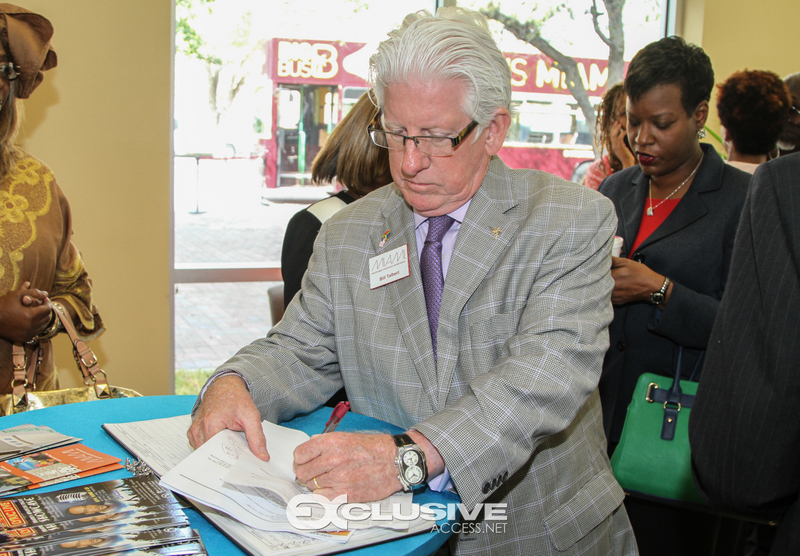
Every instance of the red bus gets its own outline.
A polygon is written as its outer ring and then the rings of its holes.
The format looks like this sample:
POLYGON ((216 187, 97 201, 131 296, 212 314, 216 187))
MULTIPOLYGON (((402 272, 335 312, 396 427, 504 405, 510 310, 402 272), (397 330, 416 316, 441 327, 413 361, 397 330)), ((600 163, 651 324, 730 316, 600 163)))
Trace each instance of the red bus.
MULTIPOLYGON (((377 46, 364 43, 275 38, 265 44, 266 56, 264 72, 272 84, 272 110, 271 127, 261 142, 265 159, 264 186, 268 188, 309 183, 311 162, 335 126, 369 86, 367 79, 369 57, 377 46)), ((513 122, 499 156, 512 168, 536 168, 573 180, 593 158, 592 141, 582 114, 564 83, 564 74, 554 66, 551 59, 541 54, 505 53, 512 75, 513 102, 515 109, 513 122)), ((595 105, 605 90, 608 69, 606 60, 578 59, 582 79, 595 105)))

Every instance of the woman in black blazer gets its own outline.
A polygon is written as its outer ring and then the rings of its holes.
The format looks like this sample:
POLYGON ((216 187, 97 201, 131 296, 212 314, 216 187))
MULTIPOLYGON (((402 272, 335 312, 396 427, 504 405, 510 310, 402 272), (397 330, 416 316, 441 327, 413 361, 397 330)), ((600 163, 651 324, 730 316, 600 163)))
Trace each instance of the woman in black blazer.
MULTIPOLYGON (((626 77, 628 138, 639 165, 617 173, 604 180, 599 189, 615 203, 618 219, 618 233, 624 240, 621 256, 612 258, 614 320, 610 327, 610 344, 599 386, 610 453, 616 446, 637 379, 647 371, 673 377, 675 357, 680 346, 684 347, 682 371, 688 378, 705 349, 726 282, 735 235, 750 176, 726 164, 709 145, 701 145, 714 79, 710 61, 703 50, 676 37, 668 37, 645 47, 632 60, 626 77)), ((625 501, 642 554, 709 554, 708 547, 697 537, 712 532, 717 522, 656 505, 625 501)))

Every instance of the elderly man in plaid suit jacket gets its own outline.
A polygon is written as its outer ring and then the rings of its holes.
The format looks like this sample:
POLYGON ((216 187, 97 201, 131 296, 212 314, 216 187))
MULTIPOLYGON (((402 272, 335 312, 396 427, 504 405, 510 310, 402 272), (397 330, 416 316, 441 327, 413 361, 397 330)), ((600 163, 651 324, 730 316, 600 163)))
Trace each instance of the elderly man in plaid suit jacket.
POLYGON ((344 208, 321 227, 301 290, 268 336, 244 348, 213 375, 197 406, 189 437, 195 447, 223 428, 243 430, 253 451, 266 459, 268 442, 258 425, 261 419, 279 422, 319 407, 344 384, 354 411, 407 428, 407 435, 332 433, 313 437, 294 452, 297 478, 328 499, 347 493, 350 502, 375 501, 424 481, 435 489, 451 483, 468 508, 482 502, 507 503, 508 528, 491 533, 476 527, 454 537, 451 547, 457 554, 636 554, 636 544, 606 454, 597 387, 611 319, 610 249, 617 222, 612 204, 594 191, 535 170, 510 170, 497 156, 511 121, 510 72, 481 15, 447 7, 436 14, 414 13, 382 43, 371 61, 380 114, 369 130, 376 144, 389 149, 393 183, 344 208), (439 248, 430 267, 427 243, 439 248), (411 460, 396 457, 411 452, 411 460))

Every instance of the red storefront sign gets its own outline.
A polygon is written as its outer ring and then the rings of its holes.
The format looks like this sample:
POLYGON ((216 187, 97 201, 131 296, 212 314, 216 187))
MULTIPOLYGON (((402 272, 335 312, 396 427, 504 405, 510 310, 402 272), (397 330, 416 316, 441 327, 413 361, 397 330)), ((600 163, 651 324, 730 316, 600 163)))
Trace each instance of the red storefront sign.
MULTIPOLYGON (((266 44, 267 58, 265 73, 275 82, 291 84, 368 87, 368 64, 374 46, 368 49, 366 43, 301 39, 286 39, 274 38, 266 44)), ((565 81, 565 74, 558 69, 550 58, 542 54, 504 53, 511 70, 513 91, 529 93, 570 94, 565 81)), ((600 96, 605 91, 608 74, 608 61, 600 59, 576 58, 578 70, 585 87, 591 96, 600 96)))
POLYGON ((276 38, 268 42, 266 46, 267 54, 265 72, 272 80, 279 83, 336 86, 370 87, 367 77, 370 52, 365 51, 366 43, 360 43, 291 39, 280 39, 276 38))

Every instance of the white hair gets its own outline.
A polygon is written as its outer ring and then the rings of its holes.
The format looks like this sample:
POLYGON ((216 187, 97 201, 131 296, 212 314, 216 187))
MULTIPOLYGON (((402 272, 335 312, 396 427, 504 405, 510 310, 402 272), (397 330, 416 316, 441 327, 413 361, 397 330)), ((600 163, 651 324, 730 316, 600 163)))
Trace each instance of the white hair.
POLYGON ((383 107, 386 87, 394 83, 407 83, 412 80, 437 82, 455 80, 464 83, 463 111, 480 125, 478 133, 491 122, 497 109, 504 108, 511 112, 511 73, 504 56, 493 39, 484 16, 477 12, 461 8, 445 7, 438 10, 435 16, 424 10, 406 16, 401 26, 389 33, 389 38, 379 44, 378 51, 370 58, 370 74, 379 107, 383 107))

